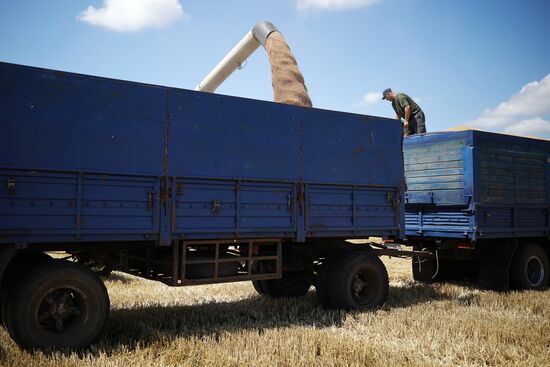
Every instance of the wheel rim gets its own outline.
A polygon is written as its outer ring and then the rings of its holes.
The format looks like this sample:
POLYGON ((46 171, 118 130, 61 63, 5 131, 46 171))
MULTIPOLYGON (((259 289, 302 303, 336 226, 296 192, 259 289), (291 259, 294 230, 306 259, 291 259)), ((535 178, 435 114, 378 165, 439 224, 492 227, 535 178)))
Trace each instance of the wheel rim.
POLYGON ((532 256, 527 262, 526 267, 526 271, 527 279, 529 283, 532 287, 536 287, 541 285, 543 281, 544 277, 544 269, 543 265, 541 261, 538 257, 532 256))
POLYGON ((73 332, 79 329, 85 321, 87 308, 86 307, 85 297, 78 290, 70 288, 57 288, 48 292, 42 299, 36 313, 36 321, 42 331, 54 335, 65 335, 73 332))
POLYGON ((371 281, 375 275, 371 272, 367 270, 360 270, 355 273, 351 280, 351 290, 354 300, 359 304, 364 305, 370 303, 377 292, 371 281))

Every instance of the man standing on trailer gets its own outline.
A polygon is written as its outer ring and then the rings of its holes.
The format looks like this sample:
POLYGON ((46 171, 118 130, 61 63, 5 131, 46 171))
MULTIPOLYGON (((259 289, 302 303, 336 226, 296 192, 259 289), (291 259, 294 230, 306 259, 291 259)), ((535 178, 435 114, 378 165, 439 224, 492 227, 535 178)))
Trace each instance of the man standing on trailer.
POLYGON ((426 133, 425 121, 425 117, 424 113, 415 101, 406 94, 404 93, 396 93, 391 90, 391 88, 388 88, 383 91, 383 99, 390 101, 394 110, 396 113, 396 118, 401 121, 404 117, 404 135, 407 136, 422 133, 426 133))

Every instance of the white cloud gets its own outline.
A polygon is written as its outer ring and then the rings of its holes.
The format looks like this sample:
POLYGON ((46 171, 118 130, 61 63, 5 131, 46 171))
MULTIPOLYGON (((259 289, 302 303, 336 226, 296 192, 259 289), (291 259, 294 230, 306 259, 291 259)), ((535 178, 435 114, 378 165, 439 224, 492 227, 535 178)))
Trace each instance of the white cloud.
POLYGON ((504 133, 511 134, 519 135, 536 136, 550 136, 550 121, 547 121, 540 117, 535 118, 522 120, 518 122, 511 125, 504 129, 504 133))
POLYGON ((364 7, 368 7, 373 5, 379 2, 381 0, 296 0, 296 5, 299 10, 335 10, 354 9, 364 7))
POLYGON ((427 96, 425 97, 413 97, 413 100, 418 104, 424 103, 425 102, 429 102, 435 99, 434 98, 433 96, 427 96))
POLYGON ((541 136, 550 136, 550 123, 544 117, 550 115, 550 73, 540 81, 536 81, 528 83, 517 93, 509 99, 501 103, 494 108, 486 109, 479 118, 466 124, 474 127, 487 130, 498 131, 522 135, 541 136))
POLYGON ((141 30, 147 28, 162 28, 177 20, 184 18, 186 15, 181 5, 178 0, 104 0, 102 6, 98 8, 90 6, 76 17, 79 20, 97 26, 120 32, 129 32, 141 30))
POLYGON ((356 104, 358 106, 363 106, 372 105, 377 103, 382 100, 382 94, 379 92, 369 92, 363 97, 361 101, 356 104))

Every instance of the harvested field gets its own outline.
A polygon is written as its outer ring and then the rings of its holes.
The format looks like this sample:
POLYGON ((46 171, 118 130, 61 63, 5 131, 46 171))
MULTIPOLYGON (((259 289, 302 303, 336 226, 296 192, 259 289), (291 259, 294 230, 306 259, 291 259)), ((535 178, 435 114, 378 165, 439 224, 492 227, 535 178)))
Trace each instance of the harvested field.
POLYGON ((411 278, 409 261, 399 259, 385 259, 391 281, 389 299, 385 307, 375 312, 353 312, 327 311, 319 308, 313 290, 303 299, 275 300, 258 297, 249 283, 178 288, 171 288, 161 284, 117 273, 106 282, 112 302, 111 319, 99 342, 82 354, 56 352, 51 354, 23 352, 16 347, 2 328, 0 332, 0 363, 9 366, 168 366, 177 365, 250 366, 267 365, 296 366, 355 366, 378 365, 400 366, 463 365, 482 365, 501 366, 508 365, 539 366, 548 365, 550 358, 550 291, 501 294, 479 290, 464 284, 445 284, 427 285, 414 283, 411 278))

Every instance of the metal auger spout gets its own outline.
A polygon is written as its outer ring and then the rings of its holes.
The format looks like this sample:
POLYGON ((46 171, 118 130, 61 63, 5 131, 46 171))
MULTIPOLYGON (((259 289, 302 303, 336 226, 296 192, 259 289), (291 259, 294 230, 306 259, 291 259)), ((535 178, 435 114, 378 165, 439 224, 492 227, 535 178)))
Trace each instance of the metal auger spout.
POLYGON ((272 23, 265 21, 257 23, 241 40, 197 86, 194 90, 205 92, 214 92, 236 69, 240 68, 247 59, 258 49, 260 45, 264 46, 267 39, 272 32, 277 31, 277 29, 272 23))

